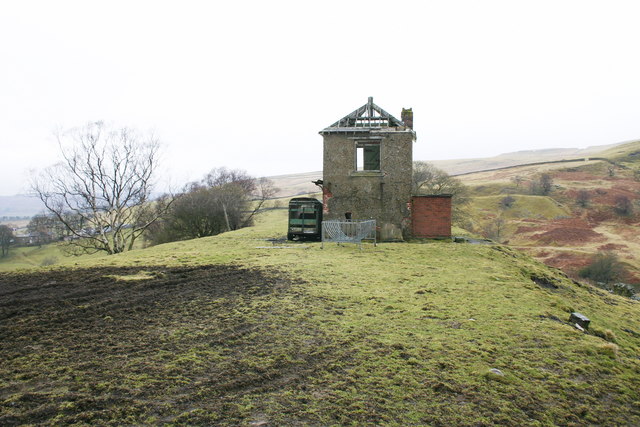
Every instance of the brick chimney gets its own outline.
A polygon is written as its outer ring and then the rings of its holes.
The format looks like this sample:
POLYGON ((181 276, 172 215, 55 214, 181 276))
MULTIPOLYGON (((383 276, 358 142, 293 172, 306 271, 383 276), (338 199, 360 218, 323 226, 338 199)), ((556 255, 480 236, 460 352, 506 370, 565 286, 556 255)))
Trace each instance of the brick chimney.
POLYGON ((413 115, 412 108, 407 109, 403 108, 401 114, 401 120, 408 128, 413 129, 413 115))

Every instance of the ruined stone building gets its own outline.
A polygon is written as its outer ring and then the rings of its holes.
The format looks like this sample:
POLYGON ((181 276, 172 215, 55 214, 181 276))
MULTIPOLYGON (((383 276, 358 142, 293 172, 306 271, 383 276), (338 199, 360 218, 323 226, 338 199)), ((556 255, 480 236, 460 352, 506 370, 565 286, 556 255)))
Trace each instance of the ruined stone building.
POLYGON ((324 219, 373 219, 377 220, 378 238, 384 241, 402 240, 412 236, 421 237, 450 237, 451 222, 450 215, 451 196, 411 198, 412 184, 413 144, 416 139, 416 134, 413 129, 413 113, 411 109, 403 109, 400 121, 375 104, 370 96, 367 103, 321 131, 324 143, 322 188, 323 192, 324 219), (412 204, 416 200, 416 210, 412 212, 412 204), (416 229, 412 229, 412 223, 416 223, 416 229))

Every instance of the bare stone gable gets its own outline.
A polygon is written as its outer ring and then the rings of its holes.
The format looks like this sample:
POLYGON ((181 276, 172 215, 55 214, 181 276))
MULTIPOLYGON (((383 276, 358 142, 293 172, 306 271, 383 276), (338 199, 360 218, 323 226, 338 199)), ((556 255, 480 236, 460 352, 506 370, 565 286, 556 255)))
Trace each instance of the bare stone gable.
POLYGON ((374 103, 371 96, 366 104, 321 131, 324 143, 323 160, 323 198, 325 219, 345 219, 346 216, 355 219, 376 219, 378 228, 379 239, 384 241, 401 240, 411 235, 411 204, 412 146, 417 137, 412 128, 413 114, 411 110, 403 110, 402 116, 406 123, 392 116, 374 103))

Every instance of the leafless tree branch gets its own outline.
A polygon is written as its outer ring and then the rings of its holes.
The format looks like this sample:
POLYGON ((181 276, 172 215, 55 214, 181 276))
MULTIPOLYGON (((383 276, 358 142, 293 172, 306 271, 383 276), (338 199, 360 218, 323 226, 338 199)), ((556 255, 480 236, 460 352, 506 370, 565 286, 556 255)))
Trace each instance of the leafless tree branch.
POLYGON ((82 249, 92 251, 103 251, 109 254, 119 253, 132 248, 137 238, 155 221, 166 212, 170 203, 165 203, 166 208, 161 210, 149 208, 154 175, 157 165, 159 142, 154 135, 142 136, 134 130, 128 128, 112 129, 100 121, 56 134, 63 161, 44 170, 32 182, 32 189, 46 207, 73 237, 72 243, 82 249))

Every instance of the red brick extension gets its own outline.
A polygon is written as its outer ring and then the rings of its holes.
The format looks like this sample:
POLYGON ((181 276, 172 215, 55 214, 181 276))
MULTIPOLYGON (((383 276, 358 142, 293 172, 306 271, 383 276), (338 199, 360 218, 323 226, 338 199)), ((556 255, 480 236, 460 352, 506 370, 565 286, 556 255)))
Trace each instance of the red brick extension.
POLYGON ((447 238, 451 237, 451 195, 432 195, 428 196, 412 196, 411 216, 413 237, 420 238, 447 238))

